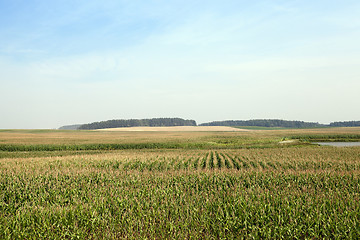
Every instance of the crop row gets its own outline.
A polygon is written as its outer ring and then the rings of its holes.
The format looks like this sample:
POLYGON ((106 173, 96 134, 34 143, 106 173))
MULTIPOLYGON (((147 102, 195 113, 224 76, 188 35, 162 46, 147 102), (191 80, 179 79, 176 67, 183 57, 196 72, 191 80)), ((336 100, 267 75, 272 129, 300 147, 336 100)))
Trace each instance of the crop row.
POLYGON ((360 170, 360 162, 333 161, 317 160, 312 159, 299 161, 295 159, 275 159, 260 157, 259 158, 232 154, 228 152, 210 151, 203 155, 197 155, 185 157, 175 156, 177 157, 165 157, 161 156, 144 159, 140 158, 121 160, 116 159, 99 161, 91 161, 90 165, 95 168, 108 169, 134 170, 143 171, 161 171, 184 170, 188 171, 215 170, 258 170, 271 171, 292 170, 296 171, 317 170, 346 171, 355 171, 360 170))
POLYGON ((140 150, 100 151, 80 151, 38 152, 13 152, 14 156, 1 159, 0 164, 3 170, 20 171, 50 171, 54 169, 61 171, 64 169, 74 170, 79 169, 92 169, 118 171, 180 171, 266 171, 281 171, 285 170, 296 171, 319 171, 323 170, 330 171, 360 171, 360 148, 310 148, 264 149, 210 150, 187 150, 183 149, 163 150, 146 149, 140 150), (19 155, 19 158, 14 158, 19 155))
POLYGON ((294 149, 286 150, 276 149, 252 150, 220 151, 199 151, 195 150, 189 151, 180 150, 166 151, 143 150, 139 151, 97 152, 92 154, 78 155, 51 156, 45 157, 43 162, 41 155, 37 157, 23 158, 18 159, 14 158, 3 159, 0 164, 4 170, 8 169, 12 171, 29 171, 29 169, 37 170, 46 169, 50 170, 55 169, 87 169, 89 168, 102 170, 121 171, 196 171, 279 171, 287 170, 294 171, 305 171, 309 170, 314 171, 322 170, 333 171, 360 171, 360 163, 358 160, 360 156, 360 152, 355 149, 349 149, 339 150, 329 148, 322 152, 320 150, 311 152, 312 148, 308 149, 294 149))

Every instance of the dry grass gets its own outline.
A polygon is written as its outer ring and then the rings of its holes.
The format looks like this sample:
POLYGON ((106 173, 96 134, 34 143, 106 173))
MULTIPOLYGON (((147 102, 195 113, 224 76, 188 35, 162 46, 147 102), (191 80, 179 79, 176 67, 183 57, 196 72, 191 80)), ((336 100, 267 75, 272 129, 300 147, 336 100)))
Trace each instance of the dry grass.
POLYGON ((178 132, 174 131, 55 131, 35 131, 20 130, 16 131, 0 131, 0 144, 81 144, 104 143, 137 143, 158 142, 181 141, 195 141, 203 138, 217 136, 226 136, 230 137, 235 136, 242 136, 245 132, 207 132, 195 131, 191 132, 181 131, 178 132))
POLYGON ((237 131, 70 131, 48 130, 0 130, 0 144, 91 144, 95 143, 99 144, 104 143, 140 143, 163 142, 191 142, 204 141, 216 139, 228 139, 232 138, 241 139, 276 139, 293 135, 308 135, 313 134, 317 135, 336 134, 360 134, 360 127, 352 128, 332 128, 310 129, 263 130, 237 131))

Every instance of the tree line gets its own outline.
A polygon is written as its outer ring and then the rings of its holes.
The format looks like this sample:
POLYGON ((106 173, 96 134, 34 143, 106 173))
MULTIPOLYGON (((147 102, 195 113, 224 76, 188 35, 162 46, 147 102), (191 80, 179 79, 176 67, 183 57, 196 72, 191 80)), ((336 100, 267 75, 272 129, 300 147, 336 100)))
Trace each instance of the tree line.
POLYGON ((333 122, 329 124, 329 126, 334 127, 356 127, 360 126, 360 121, 347 121, 343 122, 333 122))
MULTIPOLYGON (((186 120, 179 118, 153 118, 151 119, 128 119, 110 120, 79 125, 74 125, 64 126, 58 129, 76 130, 74 129, 87 130, 96 129, 115 128, 128 127, 147 126, 151 127, 172 126, 197 126, 196 120, 186 120)), ((315 122, 293 121, 284 120, 276 119, 255 119, 253 120, 236 120, 216 121, 205 123, 199 124, 199 126, 243 126, 266 127, 298 128, 308 128, 331 127, 356 127, 360 126, 360 121, 333 122, 329 124, 322 124, 315 122)))
POLYGON ((194 120, 186 120, 179 118, 154 118, 150 119, 130 119, 126 120, 124 119, 114 120, 110 120, 80 125, 77 129, 82 130, 101 129, 112 128, 131 127, 146 126, 150 127, 173 126, 197 126, 196 121, 194 120))
POLYGON ((274 119, 256 119, 254 120, 233 120, 219 121, 215 121, 207 123, 200 124, 200 126, 245 126, 268 127, 273 127, 294 128, 308 128, 331 127, 360 127, 360 121, 333 122, 329 124, 322 124, 315 122, 293 121, 274 119))
POLYGON ((207 123, 200 124, 200 126, 246 126, 267 127, 275 127, 294 128, 309 128, 320 127, 324 127, 324 125, 322 124, 317 123, 313 122, 295 121, 291 121, 275 119, 256 119, 254 120, 233 120, 219 121, 215 121, 207 123))

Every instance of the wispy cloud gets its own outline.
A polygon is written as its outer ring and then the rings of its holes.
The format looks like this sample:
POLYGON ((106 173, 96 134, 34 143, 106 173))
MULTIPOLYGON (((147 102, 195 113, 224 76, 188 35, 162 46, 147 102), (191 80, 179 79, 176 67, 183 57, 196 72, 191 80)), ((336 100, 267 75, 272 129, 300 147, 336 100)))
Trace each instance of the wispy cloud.
MULTIPOLYGON (((10 3, 0 10, 0 21, 4 23, 0 31, 0 69, 1 79, 0 100, 3 111, 10 119, 0 121, 0 126, 21 126, 32 107, 37 106, 36 114, 32 117, 34 122, 52 113, 67 123, 84 122, 118 117, 181 116, 203 121, 239 118, 273 117, 317 121, 330 121, 337 115, 360 117, 353 109, 360 104, 356 91, 360 88, 358 79, 360 67, 358 61, 360 52, 359 3, 349 0, 338 2, 319 1, 315 2, 301 1, 193 1, 108 1, 104 2, 92 0, 84 2, 65 1, 59 2, 37 1, 10 3), (341 108, 335 113, 328 110, 339 101, 344 105, 346 100, 347 108, 341 108), (322 99, 326 102, 316 105, 311 103, 317 99, 322 99), (339 94, 344 101, 334 97, 339 94)), ((41 126, 49 127, 44 120, 41 126)))

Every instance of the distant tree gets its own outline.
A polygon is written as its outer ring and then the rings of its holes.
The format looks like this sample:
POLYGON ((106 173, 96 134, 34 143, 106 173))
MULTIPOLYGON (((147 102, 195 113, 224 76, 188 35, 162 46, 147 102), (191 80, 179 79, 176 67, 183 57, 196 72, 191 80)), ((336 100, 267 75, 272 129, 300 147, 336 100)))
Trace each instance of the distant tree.
POLYGON ((60 127, 59 130, 77 130, 81 125, 82 124, 77 124, 75 125, 68 125, 60 127))

